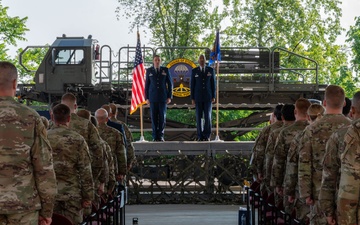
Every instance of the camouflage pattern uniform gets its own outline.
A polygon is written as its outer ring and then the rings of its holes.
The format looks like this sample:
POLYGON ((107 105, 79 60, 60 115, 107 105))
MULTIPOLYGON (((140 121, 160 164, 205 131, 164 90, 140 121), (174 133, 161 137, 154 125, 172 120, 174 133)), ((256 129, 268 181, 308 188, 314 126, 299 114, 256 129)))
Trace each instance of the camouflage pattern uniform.
POLYGON ((270 192, 273 192, 274 185, 270 183, 271 179, 271 176, 273 161, 275 151, 275 147, 278 143, 278 139, 277 139, 281 131, 294 123, 293 121, 285 121, 287 122, 283 122, 283 124, 281 127, 274 130, 270 133, 265 151, 265 178, 264 176, 265 183, 270 192))
POLYGON ((98 128, 101 138, 108 143, 111 149, 113 154, 113 158, 115 159, 115 164, 117 169, 115 173, 118 175, 119 174, 125 175, 127 171, 127 161, 126 152, 125 148, 124 141, 122 134, 117 130, 104 124, 99 124, 98 128))
POLYGON ((360 174, 360 119, 356 119, 352 124, 345 135, 345 149, 341 157, 341 165, 339 189, 337 201, 337 224, 360 224, 360 208, 359 204, 360 198, 360 178, 359 180, 360 174))
POLYGON ((256 163, 257 159, 256 158, 256 149, 258 149, 260 144, 264 138, 265 132, 267 137, 268 137, 268 132, 271 124, 269 125, 268 125, 261 130, 259 134, 255 140, 254 145, 252 149, 252 153, 250 161, 250 169, 253 174, 255 181, 257 178, 257 169, 258 167, 256 163))
POLYGON ((336 218, 336 201, 339 184, 340 176, 340 168, 341 166, 340 157, 344 150, 345 149, 344 138, 349 126, 346 126, 334 132, 330 137, 326 144, 326 149, 322 164, 323 166, 321 187, 319 197, 319 202, 322 210, 327 217, 331 217, 336 218))
MULTIPOLYGON (((106 142, 101 138, 100 137, 100 141, 103 151, 103 166, 104 166, 101 174, 98 180, 96 181, 95 182, 95 187, 98 187, 99 183, 103 183, 106 184, 109 180, 109 160, 108 149, 106 148, 110 148, 106 142)), ((112 154, 111 157, 112 159, 112 154)))
POLYGON ((89 150, 91 158, 91 164, 93 176, 93 180, 96 181, 98 180, 102 171, 104 165, 103 164, 103 149, 101 145, 100 140, 99 134, 96 128, 91 122, 91 121, 78 116, 77 114, 71 112, 70 128, 76 131, 83 136, 88 145, 89 150))
POLYGON ((4 224, 7 217, 10 221, 12 216, 16 220, 16 215, 24 216, 29 220, 25 221, 19 221, 9 224, 30 224, 37 223, 38 219, 38 215, 47 218, 52 216, 53 209, 57 187, 51 151, 46 135, 46 130, 39 115, 33 110, 22 104, 15 101, 13 97, 0 97, 0 224, 4 224))
MULTIPOLYGON (((101 203, 101 197, 99 192, 100 188, 100 185, 103 184, 104 186, 104 194, 106 191, 106 185, 109 180, 109 170, 107 150, 108 145, 104 140, 100 138, 100 142, 103 152, 103 168, 99 177, 98 180, 94 180, 94 187, 97 188, 95 191, 94 201, 93 202, 98 209, 101 203)), ((92 214, 90 208, 87 208, 84 212, 85 216, 92 214)))
POLYGON ((351 123, 350 119, 341 114, 325 114, 322 118, 308 126, 304 131, 304 136, 301 140, 299 156, 298 178, 300 197, 305 199, 309 196, 314 202, 314 206, 311 207, 310 224, 327 224, 326 218, 321 211, 318 200, 321 184, 323 165, 322 167, 322 162, 325 152, 326 143, 332 133, 338 129, 351 123))
POLYGON ((49 121, 46 117, 42 116, 41 115, 41 119, 46 130, 47 129, 49 128, 49 121))
POLYGON ((105 159, 107 163, 107 174, 105 182, 105 193, 107 193, 107 191, 112 190, 114 189, 116 182, 115 172, 114 159, 113 154, 111 148, 107 142, 102 139, 101 138, 102 143, 104 146, 105 152, 104 150, 105 159))
POLYGON ((270 183, 271 179, 271 173, 273 161, 275 147, 277 144, 277 138, 282 130, 292 124, 293 124, 293 122, 287 121, 283 122, 283 126, 272 131, 269 136, 267 145, 265 151, 265 172, 264 181, 262 184, 261 191, 267 191, 269 194, 274 192, 275 204, 275 205, 279 205, 279 203, 283 201, 281 196, 278 195, 274 190, 274 186, 270 183))
POLYGON ((287 201, 287 196, 293 196, 295 199, 293 204, 289 203, 288 207, 287 211, 292 211, 293 206, 296 210, 296 218, 302 221, 306 219, 310 211, 310 207, 306 204, 305 200, 300 198, 299 188, 298 183, 298 169, 299 151, 301 139, 304 135, 304 131, 302 131, 296 135, 295 135, 294 139, 290 144, 289 151, 287 156, 286 165, 286 171, 284 179, 284 185, 283 183, 284 193, 283 191, 285 197, 284 201, 287 201))
POLYGON ((75 131, 71 130, 67 127, 63 125, 55 125, 52 129, 48 131, 48 138, 53 151, 54 165, 58 186, 58 194, 56 197, 56 201, 54 211, 67 217, 75 224, 83 222, 82 203, 84 201, 94 201, 94 186, 91 168, 90 156, 87 144, 83 137, 75 131))
POLYGON ((127 162, 128 168, 134 163, 136 159, 133 143, 133 137, 131 132, 128 126, 123 122, 113 117, 109 119, 113 122, 115 122, 121 124, 123 127, 126 139, 126 144, 127 162))
POLYGON ((282 187, 285 175, 286 169, 286 163, 287 157, 291 142, 293 141, 295 136, 303 131, 307 125, 309 125, 308 121, 295 121, 295 123, 282 130, 279 135, 277 143, 275 147, 275 152, 273 164, 272 168, 271 181, 271 182, 273 186, 282 187))
POLYGON ((264 128, 257 139, 253 149, 254 154, 254 158, 253 160, 258 174, 265 174, 265 170, 264 166, 265 160, 265 151, 267 144, 268 138, 271 132, 276 129, 281 127, 284 123, 281 121, 276 121, 276 122, 264 128))
MULTIPOLYGON (((282 188, 284 180, 286 169, 286 161, 291 142, 293 141, 295 136, 299 133, 304 130, 307 125, 309 124, 307 120, 303 121, 296 121, 291 125, 281 130, 276 143, 274 151, 274 158, 272 167, 271 178, 270 182, 271 186, 276 187, 282 188)), ((289 209, 288 204, 287 198, 285 198, 284 205, 287 212, 291 214, 291 209, 289 209)), ((280 200, 283 198, 281 196, 280 200)))

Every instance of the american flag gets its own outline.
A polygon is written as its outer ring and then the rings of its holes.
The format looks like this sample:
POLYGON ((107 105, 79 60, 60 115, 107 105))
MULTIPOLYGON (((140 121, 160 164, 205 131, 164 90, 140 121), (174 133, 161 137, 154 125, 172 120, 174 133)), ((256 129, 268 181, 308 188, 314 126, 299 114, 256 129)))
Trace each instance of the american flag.
POLYGON ((144 74, 145 76, 145 70, 143 62, 142 54, 141 50, 140 35, 138 31, 137 36, 137 42, 135 59, 133 73, 132 94, 131 106, 130 113, 131 114, 135 112, 139 106, 145 104, 145 97, 144 93, 145 85, 144 74))

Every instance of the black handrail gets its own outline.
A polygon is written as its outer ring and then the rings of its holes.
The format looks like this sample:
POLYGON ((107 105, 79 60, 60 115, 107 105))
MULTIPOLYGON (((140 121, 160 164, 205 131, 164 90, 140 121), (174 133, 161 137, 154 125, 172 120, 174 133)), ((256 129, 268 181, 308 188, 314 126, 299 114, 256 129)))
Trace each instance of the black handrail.
POLYGON ((102 203, 98 209, 87 216, 84 220, 80 225, 91 225, 95 223, 96 224, 119 225, 124 225, 125 223, 125 206, 126 192, 126 188, 118 191, 116 196, 111 199, 107 200, 107 202, 102 203))

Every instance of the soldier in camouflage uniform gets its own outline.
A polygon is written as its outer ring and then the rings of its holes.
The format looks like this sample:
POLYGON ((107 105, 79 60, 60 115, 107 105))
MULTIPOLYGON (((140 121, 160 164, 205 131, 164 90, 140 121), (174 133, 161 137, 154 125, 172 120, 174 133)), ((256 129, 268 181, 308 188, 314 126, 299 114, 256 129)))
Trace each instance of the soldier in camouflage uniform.
MULTIPOLYGON (((113 158, 112 157, 111 150, 107 143, 100 137, 100 142, 103 149, 103 169, 101 174, 100 175, 98 180, 94 181, 95 185, 98 189, 95 193, 95 200, 94 202, 96 206, 100 206, 101 200, 100 196, 103 195, 108 196, 108 192, 110 191, 110 195, 114 187, 110 185, 110 188, 108 188, 108 184, 109 180, 110 180, 115 183, 116 182, 114 172, 113 158)), ((84 110, 79 110, 75 113, 81 117, 91 121, 91 122, 97 129, 98 125, 96 118, 92 116, 91 115, 90 111, 86 110, 82 109, 84 110)))
POLYGON ((337 199, 337 224, 360 224, 360 209, 359 205, 360 197, 359 193, 360 181, 359 176, 360 178, 360 161, 359 163, 360 150, 360 92, 356 92, 353 97, 352 102, 351 113, 354 120, 349 128, 346 133, 344 139, 344 144, 345 148, 343 153, 340 155, 341 165, 339 187, 337 199))
POLYGON ((121 133, 117 130, 111 127, 107 126, 108 116, 108 114, 106 110, 102 108, 100 108, 95 112, 95 116, 98 122, 99 126, 99 131, 101 138, 107 142, 111 148, 111 149, 113 153, 113 158, 116 160, 117 170, 115 173, 116 174, 116 178, 119 182, 123 182, 124 176, 126 175, 127 169, 127 160, 125 146, 123 137, 121 133))
POLYGON ((51 152, 51 148, 46 137, 46 130, 41 121, 39 114, 26 106, 15 101, 14 99, 17 86, 17 69, 12 63, 0 61, 0 169, 0 224, 15 225, 35 225, 40 224, 50 225, 57 188, 56 181, 51 152))
POLYGON ((48 138, 53 151, 54 165, 58 186, 58 191, 54 208, 54 212, 61 214, 70 219, 75 224, 81 223, 83 220, 83 208, 90 207, 92 202, 94 199, 94 186, 91 168, 90 156, 87 144, 83 137, 80 134, 73 130, 69 129, 70 115, 70 111, 69 107, 63 104, 59 104, 53 108, 52 118, 54 125, 48 132, 48 138))
POLYGON ((253 161, 252 159, 254 169, 256 174, 257 179, 260 183, 263 180, 265 172, 264 169, 265 155, 265 151, 267 143, 268 138, 271 132, 276 129, 281 127, 283 124, 281 117, 281 109, 284 105, 280 104, 275 107, 275 108, 273 113, 275 122, 263 128, 263 129, 256 140, 253 149, 253 161))
POLYGON ((346 117, 341 113, 345 102, 345 96, 344 91, 340 86, 334 85, 329 85, 325 91, 324 105, 326 109, 324 117, 305 128, 303 138, 301 139, 299 155, 298 178, 300 198, 306 199, 306 204, 310 205, 311 211, 310 220, 310 224, 327 224, 327 221, 320 208, 318 199, 320 190, 322 175, 322 168, 323 170, 322 162, 325 152, 326 143, 332 133, 340 128, 350 124, 350 119, 346 117))
MULTIPOLYGON (((341 165, 340 158, 341 155, 344 151, 345 147, 344 138, 347 131, 350 125, 339 129, 332 134, 326 144, 326 148, 325 153, 322 164, 323 164, 322 179, 320 192, 319 197, 319 201, 321 208, 326 216, 328 224, 335 224, 336 218, 336 200, 338 191, 340 176, 340 169, 341 165)), ((344 106, 342 112, 344 116, 348 116, 351 106, 351 101, 347 98, 345 98, 346 106, 344 106)), ((360 96, 360 92, 356 95, 360 96)))
MULTIPOLYGON (((304 133, 303 131, 294 136, 294 140, 290 144, 289 150, 287 155, 286 166, 286 171, 285 175, 283 189, 284 187, 284 195, 286 201, 286 196, 288 201, 285 205, 290 204, 288 210, 288 211, 292 210, 293 206, 296 210, 296 218, 302 221, 307 219, 307 215, 310 211, 310 207, 299 197, 298 183, 298 169, 299 147, 300 143, 304 133)), ((322 117, 325 111, 324 107, 318 104, 311 104, 307 111, 307 119, 310 124, 314 122, 322 117)))
MULTIPOLYGON (((108 179, 109 173, 109 168, 106 153, 106 145, 103 143, 106 141, 103 141, 100 136, 99 140, 101 146, 103 150, 103 168, 100 175, 98 180, 94 180, 95 187, 99 188, 95 191, 95 200, 94 202, 96 206, 99 206, 100 201, 100 197, 104 192, 105 184, 108 179)), ((76 113, 78 116, 90 121, 97 129, 97 125, 95 125, 91 120, 91 112, 87 110, 83 109, 82 110, 78 110, 76 113)))
POLYGON ((104 196, 105 194, 107 198, 108 197, 113 193, 116 183, 115 166, 113 154, 111 148, 107 142, 103 140, 102 139, 102 143, 104 146, 105 147, 106 159, 108 166, 108 174, 107 179, 105 183, 105 189, 104 196))
MULTIPOLYGON (((106 177, 104 193, 105 197, 109 197, 112 193, 114 189, 116 184, 115 171, 117 171, 116 167, 115 162, 111 148, 106 141, 104 141, 101 137, 101 142, 103 146, 104 150, 105 159, 104 160, 106 163, 107 172, 104 176, 106 177)), ((98 128, 98 123, 95 117, 91 115, 90 119, 96 128, 98 128)))
MULTIPOLYGON (((74 130, 83 136, 88 145, 89 150, 91 158, 91 163, 93 176, 93 180, 96 181, 98 180, 103 169, 103 149, 101 145, 99 133, 93 124, 88 120, 78 116, 75 112, 77 108, 76 97, 71 93, 67 93, 62 96, 61 103, 66 105, 70 108, 71 112, 70 128, 74 130)), ((99 189, 96 186, 95 189, 99 189)))
MULTIPOLYGON (((296 135, 302 131, 309 124, 307 120, 307 111, 311 103, 307 99, 301 98, 295 102, 294 117, 295 115, 295 123, 281 130, 278 137, 275 147, 274 152, 274 159, 272 167, 271 179, 270 183, 274 186, 276 190, 276 194, 282 197, 283 195, 283 183, 285 175, 286 167, 286 161, 289 148, 291 143, 296 135)), ((287 197, 284 203, 285 209, 289 209, 286 207, 288 204, 287 197)), ((288 213, 291 213, 291 210, 287 210, 288 213)))
MULTIPOLYGON (((282 130, 288 127, 294 123, 295 122, 294 109, 294 105, 292 104, 285 104, 282 108, 281 112, 282 116, 283 124, 281 127, 274 130, 270 133, 265 151, 265 156, 266 154, 265 161, 265 179, 264 179, 266 187, 268 191, 268 193, 270 193, 274 192, 275 185, 270 182, 271 180, 271 176, 274 154, 276 145, 278 145, 278 137, 282 130)), ((278 195, 274 195, 276 196, 275 201, 277 205, 281 199, 278 195)))
POLYGON ((129 128, 124 122, 117 119, 118 110, 115 104, 111 103, 109 105, 110 109, 109 119, 110 121, 118 123, 122 125, 123 127, 126 138, 126 142, 127 162, 127 169, 130 170, 132 166, 133 163, 135 163, 136 158, 134 150, 133 141, 133 137, 131 132, 129 128))

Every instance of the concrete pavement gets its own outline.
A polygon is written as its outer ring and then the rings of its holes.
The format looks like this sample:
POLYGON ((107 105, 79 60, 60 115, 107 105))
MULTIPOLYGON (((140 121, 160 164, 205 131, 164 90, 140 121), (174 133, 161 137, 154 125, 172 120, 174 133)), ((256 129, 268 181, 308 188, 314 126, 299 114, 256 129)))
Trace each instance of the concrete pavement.
POLYGON ((185 204, 163 204, 159 205, 149 204, 145 205, 126 205, 126 225, 132 225, 132 219, 137 216, 138 220, 138 224, 141 225, 193 225, 197 224, 216 225, 238 225, 238 212, 240 205, 217 205, 213 204, 209 205, 185 204))

